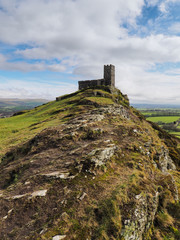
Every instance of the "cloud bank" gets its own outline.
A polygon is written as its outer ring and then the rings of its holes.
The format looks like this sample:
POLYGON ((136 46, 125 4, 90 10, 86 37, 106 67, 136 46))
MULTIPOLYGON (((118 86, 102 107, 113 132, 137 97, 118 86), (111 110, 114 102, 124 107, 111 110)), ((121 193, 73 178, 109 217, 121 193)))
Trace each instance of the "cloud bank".
MULTIPOLYGON (((157 0, 125 0, 51 0, 0 0, 0 20, 2 24, 0 26, 0 67, 1 71, 12 72, 16 75, 16 71, 25 72, 28 79, 28 72, 42 72, 47 71, 53 73, 71 74, 71 79, 84 79, 99 78, 102 74, 102 65, 111 63, 116 65, 116 79, 117 85, 123 92, 127 93, 132 101, 137 102, 165 102, 180 103, 180 99, 178 93, 180 86, 178 79, 180 71, 180 49, 179 22, 176 16, 176 20, 171 21, 166 31, 161 24, 168 19, 173 10, 179 6, 179 1, 175 0, 167 0, 163 1, 157 0), (147 16, 148 10, 155 10, 158 14, 155 18, 153 14, 147 16)), ((3 84, 3 77, 0 78, 0 94, 5 97, 12 96, 18 96, 23 98, 26 96, 45 97, 49 98, 59 95, 63 92, 74 91, 76 87, 76 81, 69 83, 68 78, 59 80, 60 82, 56 86, 52 85, 50 77, 48 85, 44 85, 37 80, 38 87, 43 90, 38 91, 25 79, 18 82, 9 76, 6 80, 8 81, 8 86, 3 84)))

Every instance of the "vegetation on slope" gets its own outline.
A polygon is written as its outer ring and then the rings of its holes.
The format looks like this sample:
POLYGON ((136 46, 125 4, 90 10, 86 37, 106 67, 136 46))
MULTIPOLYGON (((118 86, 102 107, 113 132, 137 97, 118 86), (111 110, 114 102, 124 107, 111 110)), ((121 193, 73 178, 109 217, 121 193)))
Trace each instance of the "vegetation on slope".
MULTIPOLYGON (((93 90, 89 89, 85 91, 79 91, 73 94, 62 96, 62 101, 53 101, 42 105, 31 110, 26 110, 20 112, 14 116, 6 119, 0 119, 0 156, 1 156, 10 149, 14 146, 30 139, 38 133, 44 129, 51 126, 55 126, 61 124, 77 114, 84 111, 86 108, 86 103, 90 105, 97 105, 95 106, 113 104, 117 96, 118 92, 116 91, 112 96, 109 92, 108 88, 104 87, 104 89, 97 89, 93 90)), ((123 104, 128 104, 128 100, 125 100, 124 96, 121 93, 117 99, 117 101, 122 101, 123 104)))
POLYGON ((123 240, 136 239, 141 240, 179 239, 180 225, 178 190, 180 194, 180 180, 179 171, 180 161, 179 140, 170 135, 152 123, 148 123, 138 111, 130 107, 126 96, 122 95, 119 90, 106 87, 88 89, 60 97, 55 101, 19 115, 0 121, 3 127, 0 144, 2 157, 0 175, 0 239, 53 239, 56 235, 61 239, 69 240, 74 239, 83 240, 87 239, 96 240, 102 240, 119 239, 123 240), (17 141, 12 142, 15 136, 17 141))

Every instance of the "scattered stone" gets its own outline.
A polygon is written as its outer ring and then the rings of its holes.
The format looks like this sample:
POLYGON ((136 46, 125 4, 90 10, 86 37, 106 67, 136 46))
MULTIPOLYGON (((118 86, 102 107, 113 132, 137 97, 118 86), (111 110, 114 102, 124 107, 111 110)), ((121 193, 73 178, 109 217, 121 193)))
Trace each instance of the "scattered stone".
POLYGON ((13 199, 19 199, 24 197, 28 195, 27 194, 24 194, 20 195, 16 195, 11 198, 13 199))
POLYGON ((81 201, 88 195, 84 192, 80 198, 79 198, 81 201))
POLYGON ((40 233, 40 235, 46 232, 47 230, 47 228, 43 229, 42 229, 40 233))
POLYGON ((24 183, 26 184, 24 185, 27 185, 31 183, 28 181, 24 183))
POLYGON ((150 156, 150 152, 149 151, 145 154, 148 156, 150 156))
POLYGON ((65 199, 61 201, 61 205, 62 204, 66 205, 67 204, 67 200, 65 199))
POLYGON ((63 172, 55 171, 57 172, 53 172, 48 174, 43 174, 43 176, 45 176, 49 178, 54 178, 59 179, 57 178, 64 179, 68 179, 69 177, 69 172, 63 172))
POLYGON ((47 192, 47 190, 38 190, 40 191, 36 191, 31 194, 32 197, 42 197, 46 196, 47 192))
POLYGON ((61 240, 65 238, 67 236, 65 235, 57 235, 53 237, 52 240, 61 240))
POLYGON ((14 210, 12 209, 8 211, 8 215, 12 213, 11 212, 14 210))

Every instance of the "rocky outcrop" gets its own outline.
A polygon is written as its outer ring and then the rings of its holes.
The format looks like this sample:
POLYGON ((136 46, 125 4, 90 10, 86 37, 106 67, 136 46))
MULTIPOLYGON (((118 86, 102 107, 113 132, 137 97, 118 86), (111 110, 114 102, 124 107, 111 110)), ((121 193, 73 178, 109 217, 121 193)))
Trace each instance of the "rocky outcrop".
POLYGON ((169 150, 163 146, 161 148, 161 152, 157 152, 155 158, 155 159, 157 163, 157 167, 163 172, 167 172, 169 170, 175 170, 176 168, 175 164, 174 163, 169 155, 169 150))
POLYGON ((157 212, 158 205, 159 199, 158 197, 159 195, 158 191, 154 196, 150 196, 144 193, 145 194, 136 195, 134 203, 134 209, 130 209, 131 213, 131 215, 130 219, 125 219, 124 222, 124 227, 122 231, 122 236, 123 236, 125 240, 141 240, 146 239, 145 235, 146 235, 151 227, 152 227, 156 212, 157 212))
POLYGON ((104 165, 114 154, 117 149, 117 147, 115 145, 111 144, 112 145, 108 145, 106 148, 100 149, 96 149, 89 153, 88 156, 90 157, 90 161, 95 164, 95 167, 104 165))
MULTIPOLYGON (((166 141, 158 136, 159 130, 155 131, 149 123, 135 110, 128 106, 128 99, 117 90, 113 89, 102 89, 98 88, 79 92, 59 98, 51 112, 49 105, 42 112, 42 116, 47 116, 42 125, 49 119, 53 122, 48 123, 45 128, 40 127, 40 131, 26 143, 19 145, 3 156, 0 171, 0 239, 45 239, 52 240, 65 239, 72 240, 76 239, 103 240, 119 239, 130 240, 156 240, 156 229, 160 236, 165 236, 164 227, 158 225, 157 217, 160 212, 169 214, 167 206, 178 201, 178 188, 177 181, 179 172, 172 156, 176 149, 169 149, 166 141), (67 108, 66 104, 70 104, 67 108)), ((178 229, 177 219, 172 215, 169 219, 173 218, 168 229, 178 229)))

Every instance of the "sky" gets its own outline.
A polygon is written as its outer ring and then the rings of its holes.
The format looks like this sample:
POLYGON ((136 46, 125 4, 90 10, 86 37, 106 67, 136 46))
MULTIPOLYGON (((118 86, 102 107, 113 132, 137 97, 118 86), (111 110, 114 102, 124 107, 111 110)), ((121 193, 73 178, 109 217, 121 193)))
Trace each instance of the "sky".
POLYGON ((0 0, 0 98, 37 98, 54 99, 58 96, 76 91, 78 87, 78 80, 89 80, 103 77, 103 65, 112 64, 116 66, 116 85, 124 94, 128 94, 131 103, 175 104, 180 105, 180 0, 64 0, 0 0))

